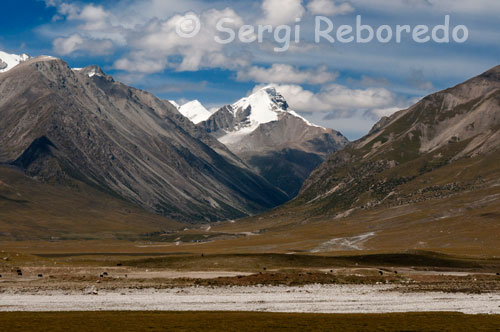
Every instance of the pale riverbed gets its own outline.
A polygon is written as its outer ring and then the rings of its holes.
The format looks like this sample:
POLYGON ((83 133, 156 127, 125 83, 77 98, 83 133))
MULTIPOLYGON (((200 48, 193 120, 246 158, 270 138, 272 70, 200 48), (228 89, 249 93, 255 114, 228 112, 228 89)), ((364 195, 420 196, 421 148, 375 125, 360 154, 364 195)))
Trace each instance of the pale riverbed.
POLYGON ((419 293, 404 293, 392 291, 390 285, 309 285, 302 287, 273 287, 269 286, 257 287, 193 287, 156 290, 152 289, 125 289, 117 291, 97 291, 97 295, 86 294, 89 290, 63 293, 59 291, 40 291, 36 293, 26 293, 6 292, 0 294, 0 311, 99 311, 103 310, 146 311, 256 311, 310 313, 373 313, 450 311, 471 314, 500 314, 500 294, 474 294, 433 292, 419 293))

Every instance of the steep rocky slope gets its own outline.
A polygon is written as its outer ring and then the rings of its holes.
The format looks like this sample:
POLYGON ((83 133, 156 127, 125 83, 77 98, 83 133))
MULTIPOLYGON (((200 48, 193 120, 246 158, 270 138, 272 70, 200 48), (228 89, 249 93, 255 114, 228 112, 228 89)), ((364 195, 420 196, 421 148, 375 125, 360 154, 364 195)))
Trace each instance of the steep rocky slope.
POLYGON ((39 240, 76 239, 142 239, 146 233, 165 232, 185 227, 185 225, 146 211, 135 205, 112 195, 107 194, 79 181, 71 180, 71 185, 41 182, 27 176, 20 170, 0 165, 0 241, 39 240))
POLYGON ((72 180, 81 181, 103 192, 120 197, 149 210, 178 220, 192 222, 221 220, 245 216, 263 211, 284 202, 287 196, 252 171, 223 145, 181 115, 174 106, 146 92, 131 88, 114 80, 94 66, 74 71, 61 60, 50 57, 38 57, 21 63, 7 72, 0 74, 0 163, 14 165, 40 181, 71 185, 72 180))
POLYGON ((304 185, 299 198, 294 204, 306 204, 316 213, 340 214, 358 209, 365 209, 381 205, 390 206, 416 203, 430 199, 447 197, 454 194, 485 187, 498 185, 491 174, 498 171, 500 167, 494 163, 485 167, 484 161, 492 155, 498 153, 500 146, 500 67, 496 67, 458 86, 430 95, 408 109, 381 120, 366 137, 350 145, 342 151, 334 154, 311 175, 304 185), (446 169, 457 173, 445 172, 446 169), (458 169, 454 165, 462 165, 458 169))
POLYGON ((304 181, 317 166, 330 154, 344 147, 348 142, 346 138, 338 132, 312 124, 290 109, 284 97, 274 87, 270 86, 264 88, 232 105, 225 106, 215 113, 206 121, 199 124, 204 128, 232 151, 252 166, 264 177, 272 183, 283 190, 292 198, 297 194, 304 181))
MULTIPOLYGON (((212 232, 259 234, 241 245, 257 251, 261 248, 279 250, 284 253, 299 252, 320 253, 370 251, 391 253, 418 250, 446 252, 461 255, 498 255, 500 244, 500 142, 500 67, 496 67, 460 85, 428 96, 413 106, 379 122, 368 135, 333 154, 309 176, 297 198, 279 208, 252 218, 213 227, 212 232), (255 247, 249 246, 253 239, 255 247)), ((227 244, 237 249, 237 240, 227 244)))

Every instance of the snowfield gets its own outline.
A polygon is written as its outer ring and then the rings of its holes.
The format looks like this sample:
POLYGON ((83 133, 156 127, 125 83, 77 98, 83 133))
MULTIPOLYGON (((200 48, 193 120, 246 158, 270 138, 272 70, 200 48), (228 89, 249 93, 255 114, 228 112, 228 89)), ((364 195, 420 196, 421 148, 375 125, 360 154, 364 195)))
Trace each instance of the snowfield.
POLYGON ((29 59, 29 56, 25 54, 21 55, 18 55, 10 54, 0 51, 0 73, 9 71, 20 63, 29 59))
POLYGON ((212 115, 198 100, 194 100, 185 104, 181 106, 174 102, 173 105, 177 107, 180 113, 182 114, 190 120, 195 124, 205 121, 212 115))

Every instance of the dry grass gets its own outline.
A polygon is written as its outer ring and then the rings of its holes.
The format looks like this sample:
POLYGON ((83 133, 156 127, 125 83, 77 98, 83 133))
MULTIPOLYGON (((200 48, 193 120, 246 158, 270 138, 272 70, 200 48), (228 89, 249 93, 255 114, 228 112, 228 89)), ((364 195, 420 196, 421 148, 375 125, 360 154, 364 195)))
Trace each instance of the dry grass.
POLYGON ((490 315, 467 315, 452 313, 416 313, 394 314, 337 314, 333 315, 323 314, 300 314, 225 312, 63 312, 59 313, 0 313, 0 325, 4 331, 55 332, 59 331, 100 332, 115 331, 173 331, 178 332, 215 331, 219 332, 234 331, 302 331, 327 332, 340 331, 422 331, 497 331, 500 324, 500 316, 490 315))
POLYGON ((73 182, 71 186, 55 184, 43 184, 26 177, 18 171, 7 167, 0 167, 0 240, 40 239, 49 240, 53 238, 70 239, 137 238, 138 234, 149 232, 172 229, 180 227, 179 223, 149 213, 122 200, 103 193, 82 183, 73 182))

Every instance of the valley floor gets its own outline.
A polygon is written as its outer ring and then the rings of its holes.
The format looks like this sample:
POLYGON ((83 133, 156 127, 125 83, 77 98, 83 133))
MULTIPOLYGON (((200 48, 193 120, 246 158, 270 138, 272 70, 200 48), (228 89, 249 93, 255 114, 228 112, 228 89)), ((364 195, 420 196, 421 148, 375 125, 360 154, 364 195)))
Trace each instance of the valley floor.
POLYGON ((497 331, 500 324, 500 259, 495 256, 454 256, 434 252, 412 251, 395 253, 351 252, 331 256, 309 253, 298 254, 256 253, 225 254, 210 252, 185 252, 198 246, 173 246, 162 243, 143 244, 122 242, 14 242, 0 244, 0 331, 66 331, 215 331, 219 332, 238 331, 497 331))
POLYGON ((461 293, 426 292, 402 292, 390 285, 307 285, 299 287, 279 286, 248 286, 190 287, 163 289, 122 289, 99 291, 93 285, 82 290, 64 291, 39 291, 32 293, 7 292, 0 295, 0 311, 116 311, 234 311, 280 312, 297 313, 385 313, 408 312, 459 312, 469 314, 500 314, 500 293, 469 294, 461 293))

